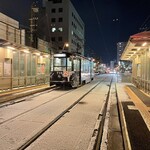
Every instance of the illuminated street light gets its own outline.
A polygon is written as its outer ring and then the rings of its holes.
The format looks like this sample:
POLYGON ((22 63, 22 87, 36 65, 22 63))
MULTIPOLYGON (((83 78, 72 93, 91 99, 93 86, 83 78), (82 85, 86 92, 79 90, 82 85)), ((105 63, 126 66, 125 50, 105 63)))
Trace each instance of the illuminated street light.
POLYGON ((65 47, 69 47, 69 44, 67 43, 65 43, 65 47))
POLYGON ((62 50, 63 51, 65 50, 65 46, 67 49, 69 46, 69 44, 67 43, 65 43, 62 50))

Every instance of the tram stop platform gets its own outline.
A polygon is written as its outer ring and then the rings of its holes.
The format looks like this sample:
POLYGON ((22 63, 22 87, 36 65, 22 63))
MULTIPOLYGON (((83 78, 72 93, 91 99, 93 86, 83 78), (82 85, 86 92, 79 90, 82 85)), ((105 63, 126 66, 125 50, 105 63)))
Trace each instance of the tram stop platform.
POLYGON ((136 88, 133 84, 127 83, 117 83, 116 86, 117 90, 118 102, 119 109, 123 134, 124 143, 125 149, 140 150, 150 150, 150 97, 136 88))
POLYGON ((53 88, 51 87, 47 84, 43 84, 45 85, 32 86, 28 87, 24 87, 11 90, 7 90, 0 92, 0 104, 6 102, 8 102, 12 100, 20 98, 26 96, 31 95, 36 93, 41 92, 48 89, 53 88))

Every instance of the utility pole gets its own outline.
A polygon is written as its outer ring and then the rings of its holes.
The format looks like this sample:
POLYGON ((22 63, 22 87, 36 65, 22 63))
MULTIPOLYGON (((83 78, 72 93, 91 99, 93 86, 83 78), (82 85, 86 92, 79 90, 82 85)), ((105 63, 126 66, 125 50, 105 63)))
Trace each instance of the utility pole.
POLYGON ((33 3, 31 7, 31 18, 29 19, 30 21, 30 46, 35 47, 33 48, 37 48, 37 31, 38 19, 39 7, 38 7, 36 2, 33 2, 33 3))

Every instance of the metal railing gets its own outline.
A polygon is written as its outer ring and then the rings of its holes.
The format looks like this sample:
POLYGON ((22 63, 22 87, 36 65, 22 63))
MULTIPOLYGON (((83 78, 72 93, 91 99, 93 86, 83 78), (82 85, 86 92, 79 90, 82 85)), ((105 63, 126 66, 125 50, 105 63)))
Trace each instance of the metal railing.
POLYGON ((132 81, 135 86, 143 91, 148 94, 150 94, 150 80, 145 80, 138 77, 136 78, 137 77, 132 77, 132 81))
POLYGON ((36 85, 34 86, 38 85, 49 84, 49 82, 50 76, 48 75, 38 75, 36 76, 20 77, 0 77, 0 91, 6 90, 10 89, 10 90, 14 88, 24 87, 31 86, 36 85))

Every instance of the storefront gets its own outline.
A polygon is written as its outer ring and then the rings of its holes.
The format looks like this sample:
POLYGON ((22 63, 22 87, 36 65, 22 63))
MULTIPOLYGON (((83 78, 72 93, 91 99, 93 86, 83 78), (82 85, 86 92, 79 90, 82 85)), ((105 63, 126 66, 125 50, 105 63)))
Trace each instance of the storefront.
POLYGON ((138 88, 142 90, 148 94, 150 94, 150 31, 146 31, 130 36, 130 37, 123 53, 121 57, 121 60, 128 60, 132 61, 132 81, 138 88))
POLYGON ((5 46, 7 47, 0 47, 0 90, 9 89, 34 85, 45 84, 49 84, 50 63, 50 55, 46 53, 42 53, 39 51, 38 51, 35 49, 27 47, 18 49, 14 47, 10 46, 5 46))
POLYGON ((8 89, 18 88, 23 87, 36 85, 43 84, 49 84, 50 66, 50 55, 48 49, 47 51, 43 45, 40 50, 34 49, 35 48, 25 46, 25 30, 21 29, 19 29, 19 22, 1 13, 0 14, 0 91, 2 91, 8 89))

